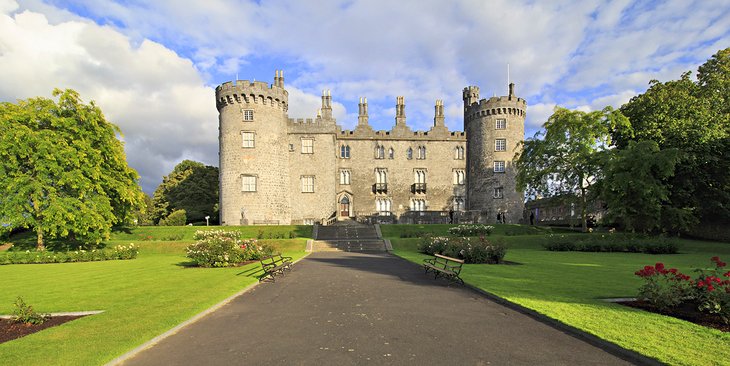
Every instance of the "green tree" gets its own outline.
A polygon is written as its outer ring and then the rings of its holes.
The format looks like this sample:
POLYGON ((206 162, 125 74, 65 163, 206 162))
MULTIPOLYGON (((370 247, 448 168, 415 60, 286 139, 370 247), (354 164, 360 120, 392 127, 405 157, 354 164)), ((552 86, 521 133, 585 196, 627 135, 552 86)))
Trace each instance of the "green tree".
POLYGON ((182 209, 175 210, 169 215, 165 218, 160 220, 159 223, 160 226, 184 226, 187 221, 186 210, 182 209))
POLYGON ((633 134, 615 133, 615 139, 619 148, 626 148, 631 141, 655 141, 661 150, 678 149, 679 159, 674 176, 669 179, 670 189, 667 209, 663 210, 664 228, 676 231, 687 231, 697 222, 728 222, 730 218, 730 159, 730 151, 730 48, 720 51, 699 68, 697 81, 691 80, 689 72, 683 74, 680 79, 661 83, 655 80, 650 81, 650 87, 646 92, 632 99, 620 109, 630 120, 633 134))
POLYGON ((217 167, 207 166, 201 163, 189 160, 184 160, 176 166, 170 174, 164 177, 162 182, 155 191, 153 197, 153 220, 157 222, 169 216, 174 210, 182 209, 186 211, 188 221, 193 222, 205 221, 205 216, 211 216, 212 222, 217 222, 217 209, 219 185, 219 175, 217 167))
POLYGON ((528 196, 557 197, 564 197, 581 208, 581 219, 583 231, 587 231, 587 207, 590 194, 596 194, 591 188, 601 174, 601 153, 609 147, 611 132, 617 129, 628 130, 628 120, 619 112, 608 107, 601 111, 588 112, 574 111, 557 107, 554 113, 543 126, 544 131, 538 131, 535 136, 524 141, 522 153, 516 155, 515 164, 517 171, 517 189, 525 191, 528 196))
POLYGON ((58 98, 58 103, 46 98, 34 98, 14 103, 0 103, 0 191, 4 192, 0 200, 0 231, 18 228, 32 228, 37 236, 37 249, 44 249, 44 239, 72 237, 90 242, 98 243, 108 237, 112 226, 131 218, 131 212, 142 204, 142 192, 137 182, 138 176, 127 164, 122 142, 117 137, 120 132, 119 128, 105 119, 100 109, 92 101, 88 105, 81 102, 78 92, 68 89, 63 91, 56 89, 52 94, 58 98))
POLYGON ((678 153, 677 149, 660 150, 656 142, 649 140, 638 142, 632 142, 624 149, 615 149, 606 153, 607 159, 604 165, 604 176, 600 183, 601 196, 608 208, 607 219, 611 222, 619 223, 627 230, 647 233, 661 228, 662 211, 668 201, 670 191, 666 179, 672 176, 678 160, 678 153))

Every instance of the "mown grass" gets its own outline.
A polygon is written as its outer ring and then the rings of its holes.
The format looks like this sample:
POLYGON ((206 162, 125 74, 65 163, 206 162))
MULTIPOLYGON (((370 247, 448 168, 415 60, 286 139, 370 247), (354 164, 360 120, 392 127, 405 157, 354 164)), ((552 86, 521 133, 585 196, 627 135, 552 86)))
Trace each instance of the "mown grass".
MULTIPOLYGON (((645 265, 663 261, 668 267, 675 267, 686 273, 691 273, 696 268, 710 267, 709 258, 718 254, 721 258, 730 258, 730 244, 726 243, 681 240, 680 254, 668 255, 654 255, 631 253, 552 252, 544 250, 541 245, 544 235, 491 237, 507 245, 508 251, 505 260, 519 263, 519 265, 465 265, 462 275, 465 281, 486 291, 614 343, 666 363, 676 365, 730 365, 730 334, 666 316, 654 314, 603 301, 604 298, 635 297, 642 281, 633 273, 645 265)), ((396 231, 389 231, 395 254, 420 264, 426 256, 417 251, 418 239, 401 239, 396 231)), ((566 234, 575 236, 597 234, 566 234)))
MULTIPOLYGON (((0 314, 10 314, 16 297, 21 296, 39 312, 57 312, 95 310, 104 310, 101 314, 89 316, 15 340, 0 344, 0 365, 96 365, 108 362, 173 327, 257 281, 261 267, 257 262, 242 267, 207 269, 186 267, 188 260, 185 256, 185 247, 193 240, 171 241, 140 241, 117 236, 108 245, 133 242, 140 246, 140 254, 136 260, 78 263, 32 265, 0 265, 0 314)), ((274 244, 284 254, 298 259, 305 255, 306 238, 263 240, 274 244)), ((290 230, 292 228, 266 227, 265 230, 290 230)), ((161 234, 153 229, 152 234, 161 234)), ((129 236, 136 235, 134 229, 129 236)))
MULTIPOLYGON (((425 233, 442 236, 448 235, 448 229, 457 225, 445 224, 421 225, 411 225, 398 224, 394 225, 380 225, 381 231, 384 237, 394 237, 398 238, 405 237, 417 237, 425 233)), ((537 226, 533 226, 510 224, 491 224, 494 228, 492 235, 499 236, 534 235, 556 233, 572 233, 576 231, 566 228, 556 228, 537 226)))

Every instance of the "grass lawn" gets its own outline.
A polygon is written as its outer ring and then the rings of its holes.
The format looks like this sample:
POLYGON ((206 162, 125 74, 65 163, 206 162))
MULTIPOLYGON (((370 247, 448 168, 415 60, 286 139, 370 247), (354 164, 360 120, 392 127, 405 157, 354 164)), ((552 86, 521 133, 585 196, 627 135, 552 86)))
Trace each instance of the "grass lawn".
MULTIPOLYGON (((201 227, 160 227, 114 235, 107 245, 111 246, 133 242, 141 247, 139 257, 133 260, 78 263, 0 266, 0 314, 11 314, 16 296, 21 296, 38 312, 57 312, 95 310, 105 310, 101 314, 89 316, 15 340, 0 344, 0 365, 96 365, 103 364, 127 352, 257 281, 260 266, 257 262, 242 267, 214 269, 188 268, 183 265, 189 260, 185 257, 185 247, 192 242, 192 233, 201 227), (182 233, 185 238, 180 241, 137 241, 134 236, 153 234, 158 236, 182 233)), ((263 228, 265 237, 295 230, 299 233, 297 239, 276 239, 264 240, 274 244, 285 254, 298 259, 305 255, 306 236, 311 236, 311 227, 272 227, 240 228, 245 232, 257 233, 263 228)))
MULTIPOLYGON (((509 248, 505 260, 521 263, 521 265, 465 265, 461 275, 465 281, 486 291, 614 343, 669 364, 678 365, 730 365, 730 334, 666 316, 658 315, 602 301, 601 298, 635 297, 642 281, 633 273, 645 265, 663 262, 669 267, 675 267, 688 274, 693 274, 692 269, 710 267, 710 257, 717 255, 724 259, 730 259, 730 244, 682 240, 679 255, 659 255, 616 253, 550 252, 541 247, 541 235, 489 237, 501 241, 509 248)), ((401 239, 397 228, 387 228, 384 224, 382 233, 390 235, 395 254, 420 264, 427 256, 417 252, 418 239, 401 239)), ((598 235, 594 234, 565 234, 567 235, 598 235)))

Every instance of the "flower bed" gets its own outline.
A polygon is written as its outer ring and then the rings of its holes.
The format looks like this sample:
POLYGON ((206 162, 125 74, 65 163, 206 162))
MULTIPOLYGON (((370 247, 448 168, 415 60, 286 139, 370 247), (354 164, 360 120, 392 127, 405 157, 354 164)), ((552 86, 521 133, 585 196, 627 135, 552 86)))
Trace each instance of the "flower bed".
POLYGON ((250 260, 257 260, 274 252, 272 246, 258 243, 256 239, 240 239, 241 233, 237 231, 211 230, 213 231, 196 231, 194 237, 197 242, 187 247, 187 257, 192 259, 198 266, 205 267, 225 267, 234 266, 240 263, 250 260))
POLYGON ((492 243, 482 236, 477 238, 469 237, 438 237, 426 236, 422 240, 418 248, 420 252, 432 255, 437 253, 456 258, 462 259, 467 263, 471 264, 478 263, 484 263, 495 264, 502 263, 507 249, 501 245, 492 243))
POLYGON ((56 263, 79 262, 114 260, 122 260, 133 259, 137 257, 139 251, 138 247, 133 244, 127 245, 118 245, 111 249, 86 250, 82 250, 63 252, 41 251, 7 252, 0 254, 0 265, 17 264, 35 264, 56 263))
POLYGON ((710 258, 715 268, 707 269, 696 269, 697 276, 694 280, 688 275, 683 274, 674 268, 667 269, 663 263, 657 263, 653 266, 646 266, 634 273, 645 281, 639 290, 638 298, 649 303, 660 311, 675 309, 686 304, 695 304, 698 311, 717 316, 726 324, 730 324, 730 271, 725 271, 726 263, 721 261, 718 256, 710 258))
POLYGON ((465 237, 471 236, 475 236, 490 235, 494 229, 494 227, 489 225, 479 224, 463 224, 451 228, 448 230, 450 235, 465 237))

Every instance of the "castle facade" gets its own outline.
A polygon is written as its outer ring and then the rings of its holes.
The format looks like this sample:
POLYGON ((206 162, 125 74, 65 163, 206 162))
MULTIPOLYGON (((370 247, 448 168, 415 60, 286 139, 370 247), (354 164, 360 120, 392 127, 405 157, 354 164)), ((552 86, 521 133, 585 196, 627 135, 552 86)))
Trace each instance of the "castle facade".
POLYGON ((501 212, 508 222, 518 223, 523 214, 523 194, 515 189, 515 171, 511 162, 524 136, 526 101, 515 96, 512 83, 507 96, 479 99, 479 87, 470 86, 463 89, 464 113, 464 131, 449 131, 445 124, 443 101, 436 100, 433 126, 427 131, 414 131, 406 125, 405 97, 397 97, 395 123, 390 131, 374 131, 369 124, 367 99, 360 99, 357 127, 353 130, 343 130, 332 116, 332 99, 330 91, 323 91, 321 111, 312 119, 293 119, 288 117, 288 93, 284 86, 283 72, 277 71, 273 84, 247 80, 223 83, 216 88, 216 105, 219 112, 220 221, 222 225, 279 224, 310 224, 321 220, 379 216, 396 218, 435 211, 448 212, 477 212, 482 221, 493 222, 501 212))

